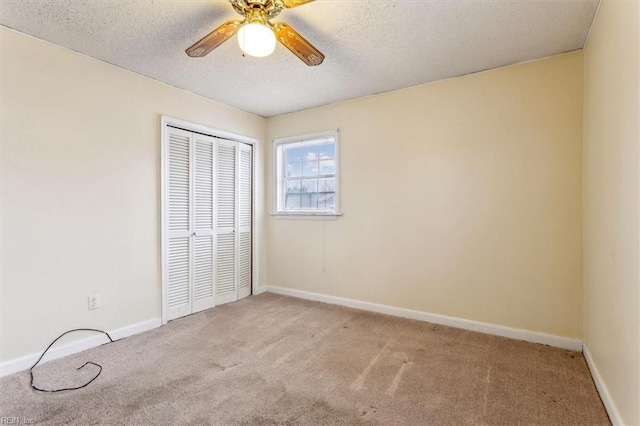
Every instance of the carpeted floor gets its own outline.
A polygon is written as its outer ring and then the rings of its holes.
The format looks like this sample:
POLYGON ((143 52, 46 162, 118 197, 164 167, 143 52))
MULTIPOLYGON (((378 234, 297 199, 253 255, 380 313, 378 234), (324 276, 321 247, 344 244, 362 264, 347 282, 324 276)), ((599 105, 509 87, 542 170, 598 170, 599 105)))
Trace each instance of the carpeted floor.
POLYGON ((382 424, 443 425, 488 424, 601 425, 610 424, 581 354, 574 352, 477 333, 265 293, 171 322, 167 326, 43 365, 35 371, 37 384, 47 386, 73 385, 96 373, 89 366, 77 373, 74 369, 90 359, 104 366, 100 378, 82 390, 52 394, 36 393, 29 388, 29 376, 26 371, 0 379, 0 416, 32 419, 34 424, 121 424, 156 425, 201 424, 241 425, 256 424, 382 424))

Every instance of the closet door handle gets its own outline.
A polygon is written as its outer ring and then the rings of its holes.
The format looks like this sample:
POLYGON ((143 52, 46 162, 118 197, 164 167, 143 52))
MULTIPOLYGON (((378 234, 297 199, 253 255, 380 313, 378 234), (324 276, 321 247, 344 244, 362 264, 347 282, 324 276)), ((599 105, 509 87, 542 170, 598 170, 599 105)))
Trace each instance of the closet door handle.
POLYGON ((196 232, 195 231, 190 235, 192 236, 196 236, 196 232))

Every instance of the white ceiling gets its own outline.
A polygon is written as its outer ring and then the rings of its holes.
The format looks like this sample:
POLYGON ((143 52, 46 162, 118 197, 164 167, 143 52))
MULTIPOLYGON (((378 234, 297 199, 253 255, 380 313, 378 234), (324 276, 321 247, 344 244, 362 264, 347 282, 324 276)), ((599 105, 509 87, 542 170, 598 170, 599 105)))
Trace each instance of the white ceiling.
POLYGON ((281 45, 271 57, 262 59, 243 57, 234 37, 202 59, 189 58, 183 51, 225 20, 239 18, 227 1, 191 0, 154 1, 90 0, 0 0, 0 24, 223 103, 267 117, 416 85, 582 48, 599 0, 486 0, 482 1, 432 0, 421 1, 347 0, 320 0, 282 13, 276 20, 284 20, 326 55, 325 63, 317 67, 308 67, 281 45))

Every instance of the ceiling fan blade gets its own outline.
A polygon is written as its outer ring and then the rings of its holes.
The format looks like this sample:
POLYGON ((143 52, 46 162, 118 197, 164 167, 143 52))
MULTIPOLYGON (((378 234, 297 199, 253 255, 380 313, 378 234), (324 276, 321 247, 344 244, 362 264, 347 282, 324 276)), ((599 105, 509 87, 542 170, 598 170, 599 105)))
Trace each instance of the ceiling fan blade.
POLYGON ((200 40, 187 49, 186 50, 187 55, 191 57, 204 57, 213 50, 237 33, 243 22, 236 20, 226 22, 217 28, 200 40))
POLYGON ((284 3, 286 8, 294 8, 314 1, 316 0, 285 0, 284 3))
POLYGON ((278 41, 309 66, 316 66, 321 64, 325 58, 323 54, 319 51, 305 39, 294 30, 287 24, 283 22, 275 22, 272 28, 278 41))

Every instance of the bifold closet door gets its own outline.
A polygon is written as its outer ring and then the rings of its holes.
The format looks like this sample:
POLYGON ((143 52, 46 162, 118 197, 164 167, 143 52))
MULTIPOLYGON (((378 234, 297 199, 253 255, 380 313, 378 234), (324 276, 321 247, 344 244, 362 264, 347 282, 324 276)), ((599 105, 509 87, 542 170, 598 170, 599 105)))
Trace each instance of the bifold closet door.
POLYGON ((216 210, 217 214, 216 275, 216 304, 223 304, 241 299, 251 294, 251 285, 252 239, 251 235, 252 213, 252 147, 246 144, 223 141, 218 141, 217 148, 217 203, 216 210))
POLYGON ((214 260, 215 256, 214 193, 215 138, 173 128, 168 128, 168 139, 166 171, 167 197, 167 232, 165 268, 166 267, 168 320, 174 319, 215 306, 214 260))
POLYGON ((252 188, 252 149, 251 145, 239 143, 238 178, 238 227, 238 264, 237 268, 238 274, 238 299, 251 295, 252 271, 252 231, 251 227, 252 221, 252 204, 251 200, 252 188))
POLYGON ((168 309, 167 315, 169 320, 192 313, 191 276, 191 246, 192 212, 191 182, 192 164, 192 133, 168 127, 168 140, 166 150, 165 204, 166 229, 167 233, 165 242, 166 250, 164 265, 166 277, 166 305, 168 309))
POLYGON ((215 249, 214 202, 215 192, 214 188, 215 176, 215 150, 216 142, 215 138, 194 133, 193 140, 194 153, 193 198, 193 205, 194 209, 193 220, 194 225, 192 234, 193 272, 193 313, 214 307, 215 303, 214 286, 215 288, 214 273, 215 249))
POLYGON ((216 304, 222 304, 238 300, 236 265, 236 223, 237 181, 237 143, 229 141, 220 140, 217 144, 216 174, 217 178, 216 187, 216 217, 217 235, 216 249, 217 253, 216 260, 216 304))

